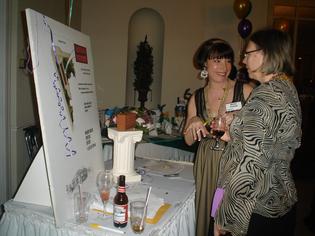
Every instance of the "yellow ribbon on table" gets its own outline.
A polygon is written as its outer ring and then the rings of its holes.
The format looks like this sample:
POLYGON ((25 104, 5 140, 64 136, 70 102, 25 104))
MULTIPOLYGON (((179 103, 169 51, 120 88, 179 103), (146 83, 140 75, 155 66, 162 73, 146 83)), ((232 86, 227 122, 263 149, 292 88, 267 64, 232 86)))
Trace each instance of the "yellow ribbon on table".
POLYGON ((166 204, 162 205, 156 213, 154 217, 155 218, 146 218, 146 223, 150 224, 154 224, 158 223, 158 222, 165 213, 171 206, 171 204, 165 203, 166 204))

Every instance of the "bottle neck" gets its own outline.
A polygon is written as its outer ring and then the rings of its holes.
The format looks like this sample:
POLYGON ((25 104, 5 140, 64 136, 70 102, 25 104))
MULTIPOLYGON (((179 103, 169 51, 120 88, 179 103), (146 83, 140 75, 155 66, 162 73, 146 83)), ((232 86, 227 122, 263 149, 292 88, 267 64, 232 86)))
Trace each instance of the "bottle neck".
POLYGON ((125 193, 126 191, 126 190, 125 186, 118 186, 118 192, 121 193, 125 193))

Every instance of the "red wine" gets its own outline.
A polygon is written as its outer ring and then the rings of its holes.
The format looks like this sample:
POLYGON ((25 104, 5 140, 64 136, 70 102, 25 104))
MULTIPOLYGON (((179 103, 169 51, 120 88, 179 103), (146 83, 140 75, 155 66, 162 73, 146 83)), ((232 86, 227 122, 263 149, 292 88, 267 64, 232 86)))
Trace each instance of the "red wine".
POLYGON ((218 138, 220 138, 224 135, 225 131, 221 130, 217 130, 213 129, 212 131, 213 135, 217 137, 218 138))
POLYGON ((208 123, 204 125, 207 131, 210 133, 211 129, 211 127, 209 123, 208 123))

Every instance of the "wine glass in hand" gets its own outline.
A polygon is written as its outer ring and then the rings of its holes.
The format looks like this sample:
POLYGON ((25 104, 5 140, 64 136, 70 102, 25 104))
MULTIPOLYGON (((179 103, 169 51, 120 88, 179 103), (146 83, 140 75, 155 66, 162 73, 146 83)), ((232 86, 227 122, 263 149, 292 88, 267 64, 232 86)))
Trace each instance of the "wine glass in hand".
POLYGON ((216 117, 213 119, 211 127, 212 127, 211 132, 215 139, 215 143, 214 146, 211 147, 212 150, 223 150, 223 148, 220 148, 219 141, 220 138, 224 135, 226 127, 226 121, 224 117, 220 116, 216 117))
POLYGON ((107 201, 108 202, 110 195, 110 190, 113 184, 113 176, 111 171, 110 170, 106 170, 104 171, 100 171, 97 176, 97 186, 100 196, 101 199, 103 203, 103 209, 105 215, 106 206, 107 201))

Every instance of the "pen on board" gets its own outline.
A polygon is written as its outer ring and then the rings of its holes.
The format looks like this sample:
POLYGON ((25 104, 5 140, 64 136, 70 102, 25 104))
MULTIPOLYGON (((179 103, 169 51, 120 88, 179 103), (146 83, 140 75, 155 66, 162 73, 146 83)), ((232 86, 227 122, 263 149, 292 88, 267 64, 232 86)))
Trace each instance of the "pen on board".
POLYGON ((103 226, 99 224, 91 223, 89 226, 93 228, 101 229, 113 232, 120 234, 125 234, 126 232, 116 229, 111 228, 109 227, 103 226))

